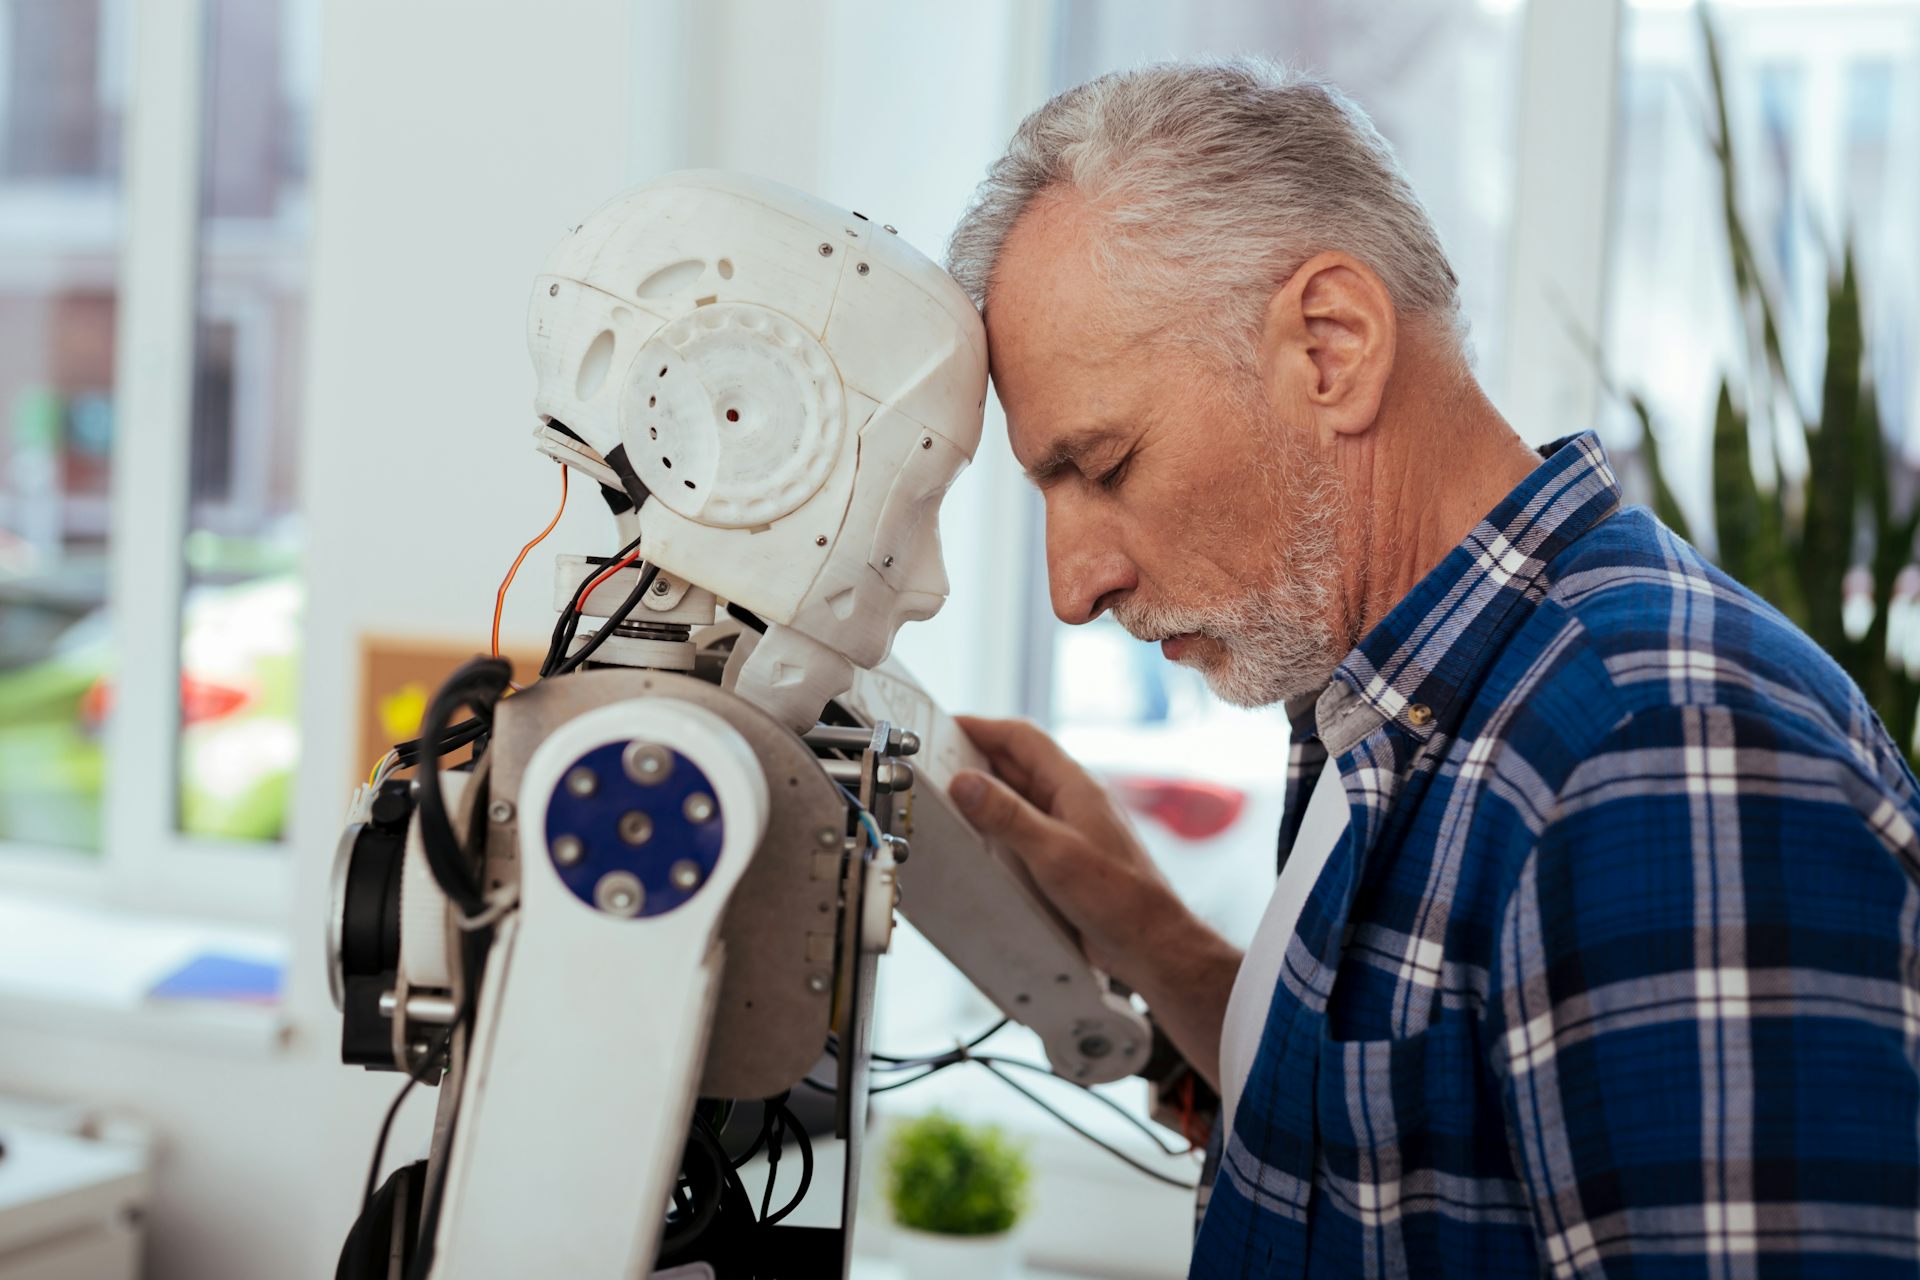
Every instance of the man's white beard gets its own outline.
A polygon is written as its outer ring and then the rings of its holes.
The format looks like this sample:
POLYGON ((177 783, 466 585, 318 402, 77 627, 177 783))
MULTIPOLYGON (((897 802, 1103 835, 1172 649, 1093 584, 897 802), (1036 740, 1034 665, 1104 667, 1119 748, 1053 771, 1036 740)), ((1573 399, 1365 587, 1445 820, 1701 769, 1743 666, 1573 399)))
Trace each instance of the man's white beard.
POLYGON ((1200 668, 1213 693, 1230 704, 1254 709, 1317 691, 1326 685, 1351 644, 1337 637, 1333 624, 1344 502, 1337 471, 1295 436, 1280 434, 1282 456, 1263 468, 1274 523, 1291 519, 1294 527, 1276 538, 1272 529, 1222 528, 1220 537, 1267 533, 1274 543, 1266 582, 1238 598, 1186 609, 1158 605, 1131 597, 1112 607, 1115 620, 1138 639, 1154 642, 1184 633, 1210 637, 1226 651, 1225 659, 1200 668))

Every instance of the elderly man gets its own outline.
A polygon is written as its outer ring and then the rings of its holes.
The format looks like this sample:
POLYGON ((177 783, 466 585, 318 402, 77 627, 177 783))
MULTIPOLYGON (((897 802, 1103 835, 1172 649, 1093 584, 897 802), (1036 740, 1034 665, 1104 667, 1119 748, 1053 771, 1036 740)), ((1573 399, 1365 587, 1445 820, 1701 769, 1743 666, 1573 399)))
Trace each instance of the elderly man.
POLYGON ((1195 1248, 1193 1275, 1912 1275, 1920 1254, 1920 813, 1913 776, 1856 687, 1808 639, 1639 508, 1629 506, 1591 433, 1533 452, 1501 419, 1471 375, 1453 273, 1420 202, 1365 115, 1330 86, 1255 63, 1163 66, 1102 78, 1061 95, 1024 122, 952 239, 951 269, 982 306, 1013 451, 1044 496, 1051 603, 1069 624, 1107 612, 1241 706, 1286 702, 1295 729, 1279 886, 1245 958, 1181 905, 1101 788, 1035 727, 968 720, 996 775, 961 774, 953 798, 1018 852, 1102 966, 1143 994, 1163 1031, 1222 1095, 1224 1147, 1195 1248))

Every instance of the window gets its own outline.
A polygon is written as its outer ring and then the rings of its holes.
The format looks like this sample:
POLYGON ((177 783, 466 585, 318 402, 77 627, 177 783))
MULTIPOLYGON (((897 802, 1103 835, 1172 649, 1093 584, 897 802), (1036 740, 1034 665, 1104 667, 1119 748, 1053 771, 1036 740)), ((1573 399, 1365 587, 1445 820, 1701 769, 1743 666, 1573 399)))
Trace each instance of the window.
POLYGON ((115 426, 113 393, 119 296, 122 195, 120 149, 125 112, 124 7, 115 0, 10 0, 0 6, 0 333, 0 659, 0 840, 88 852, 101 849, 104 693, 116 656, 105 617, 110 536, 109 499, 115 426))
MULTIPOLYGON (((1910 231, 1920 217, 1920 195, 1897 160, 1920 139, 1920 3, 1896 0, 1876 5, 1722 3, 1712 7, 1726 74, 1730 123, 1742 164, 1738 197, 1780 314, 1783 341, 1802 404, 1817 405, 1827 278, 1838 267, 1835 248, 1850 237, 1862 271, 1866 318, 1880 364, 1873 370, 1885 428, 1893 439, 1907 439, 1916 405, 1916 383, 1900 357, 1920 290, 1920 260, 1910 231)), ((1622 28, 1622 117, 1608 281, 1607 356, 1614 382, 1643 394, 1653 411, 1672 488, 1698 534, 1710 529, 1711 423, 1721 374, 1738 366, 1740 347, 1719 188, 1720 170, 1709 147, 1711 99, 1697 11, 1691 4, 1643 3, 1629 5, 1622 28)), ((1608 436, 1628 451, 1639 439, 1639 426, 1616 404, 1607 421, 1608 436)), ((1803 465, 1799 443, 1787 433, 1782 465, 1803 465)))
POLYGON ((318 0, 198 0, 164 14, 118 0, 0 0, 0 501, 0 877, 71 876, 93 863, 110 895, 209 910, 269 911, 259 892, 214 867, 225 856, 257 857, 282 835, 295 753, 299 527, 295 500, 307 241, 307 145, 318 55, 318 0))

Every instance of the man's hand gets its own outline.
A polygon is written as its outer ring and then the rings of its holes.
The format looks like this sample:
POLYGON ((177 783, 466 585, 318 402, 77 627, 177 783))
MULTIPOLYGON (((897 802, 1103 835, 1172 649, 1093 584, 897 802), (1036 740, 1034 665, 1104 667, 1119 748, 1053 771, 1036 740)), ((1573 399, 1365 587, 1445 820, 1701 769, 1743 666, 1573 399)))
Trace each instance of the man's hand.
POLYGON ((1143 994, 1157 1019, 1191 1063, 1217 1085, 1219 1041, 1226 1003, 1242 956, 1187 909, 1146 851, 1109 792, 1041 730, 1026 721, 961 717, 956 720, 989 761, 996 776, 961 770, 949 786, 951 798, 979 830, 1000 840, 1021 859, 1043 894, 1078 931, 1090 961, 1143 994))

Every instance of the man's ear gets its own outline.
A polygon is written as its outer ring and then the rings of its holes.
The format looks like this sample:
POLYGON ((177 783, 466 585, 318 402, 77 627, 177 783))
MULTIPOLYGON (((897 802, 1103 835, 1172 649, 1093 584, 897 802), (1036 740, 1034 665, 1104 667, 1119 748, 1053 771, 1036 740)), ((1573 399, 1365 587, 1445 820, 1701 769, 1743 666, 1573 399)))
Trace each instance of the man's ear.
POLYGON ((1377 419, 1396 351, 1397 316, 1385 284, 1370 268, 1347 254, 1327 251, 1308 260, 1274 293, 1268 305, 1260 347, 1260 373, 1272 404, 1302 406, 1320 425, 1322 438, 1365 433, 1377 419))

